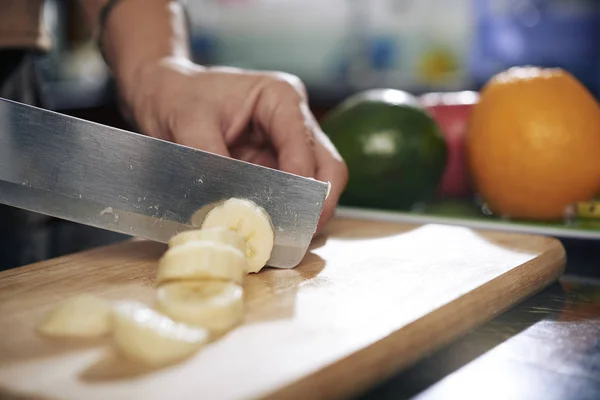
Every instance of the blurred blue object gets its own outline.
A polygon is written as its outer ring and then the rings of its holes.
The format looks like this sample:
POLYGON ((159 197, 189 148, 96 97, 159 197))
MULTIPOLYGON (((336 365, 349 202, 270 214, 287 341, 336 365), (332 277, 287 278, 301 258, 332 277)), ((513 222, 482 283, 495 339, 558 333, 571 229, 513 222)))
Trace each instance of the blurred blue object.
POLYGON ((469 63, 470 73, 477 86, 481 86, 494 74, 509 67, 519 65, 536 65, 544 67, 561 67, 574 75, 596 96, 600 96, 600 1, 596 0, 474 0, 476 24, 475 36, 469 63))
POLYGON ((394 59, 396 58, 399 51, 397 41, 393 38, 382 36, 372 38, 369 44, 369 58, 371 61, 371 67, 375 70, 384 70, 394 68, 394 59))

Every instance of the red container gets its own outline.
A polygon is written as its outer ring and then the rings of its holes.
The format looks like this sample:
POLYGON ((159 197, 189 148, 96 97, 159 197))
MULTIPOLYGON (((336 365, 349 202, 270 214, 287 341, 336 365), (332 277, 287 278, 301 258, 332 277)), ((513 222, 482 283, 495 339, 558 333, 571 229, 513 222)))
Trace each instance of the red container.
POLYGON ((462 91, 460 92, 436 93, 428 93, 420 96, 419 100, 431 114, 444 134, 448 150, 448 160, 446 169, 437 192, 438 197, 445 198, 462 198, 472 196, 473 190, 470 180, 468 167, 466 162, 465 147, 465 138, 470 111, 479 98, 478 93, 471 91, 462 91))

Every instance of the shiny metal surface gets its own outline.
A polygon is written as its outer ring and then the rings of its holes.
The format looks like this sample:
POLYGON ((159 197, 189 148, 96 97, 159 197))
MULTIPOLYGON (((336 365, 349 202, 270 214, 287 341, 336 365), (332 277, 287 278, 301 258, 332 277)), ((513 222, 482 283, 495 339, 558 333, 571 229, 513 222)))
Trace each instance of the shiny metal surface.
POLYGON ((567 254, 566 273, 556 283, 430 355, 378 385, 356 396, 355 400, 388 400, 416 399, 420 400, 457 399, 514 400, 600 400, 600 246, 596 241, 563 239, 567 254))
POLYGON ((84 224, 165 243, 176 232, 191 228, 190 219, 200 209, 207 210, 219 202, 231 197, 247 198, 264 207, 271 216, 275 229, 275 248, 267 265, 284 268, 294 267, 302 260, 314 233, 328 189, 328 184, 239 161, 164 141, 67 116, 0 98, 0 203, 84 224))

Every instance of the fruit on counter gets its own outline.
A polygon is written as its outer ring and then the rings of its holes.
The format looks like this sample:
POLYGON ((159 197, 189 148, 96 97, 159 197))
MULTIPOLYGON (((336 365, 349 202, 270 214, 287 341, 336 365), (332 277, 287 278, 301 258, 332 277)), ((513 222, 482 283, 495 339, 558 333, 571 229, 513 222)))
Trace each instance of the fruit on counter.
POLYGON ((221 281, 182 281, 180 282, 171 282, 160 286, 157 291, 157 307, 160 311, 174 319, 191 325, 204 327, 213 333, 217 333, 228 331, 242 319, 244 310, 242 287, 233 282, 221 281))
POLYGON ((443 175, 447 160, 447 148, 443 135, 432 117, 420 104, 417 98, 404 91, 389 89, 373 89, 358 93, 348 98, 335 109, 321 119, 320 123, 323 130, 331 139, 348 165, 349 173, 349 181, 340 201, 343 205, 364 207, 398 209, 408 209, 417 203, 432 199, 443 175))
POLYGON ((245 251, 245 243, 241 236, 232 230, 222 227, 213 227, 213 228, 189 230, 181 232, 171 237, 168 243, 169 248, 184 244, 193 241, 211 241, 226 244, 234 247, 243 252, 245 251))
POLYGON ((82 294, 68 298, 64 300, 50 312, 38 327, 38 332, 46 336, 57 337, 68 337, 91 338, 104 336, 110 332, 110 326, 111 306, 109 302, 96 296, 89 294, 82 294))
POLYGON ((269 259, 274 245, 274 228, 270 217, 264 209, 248 199, 231 198, 211 210, 206 216, 201 226, 202 230, 217 227, 224 227, 233 231, 240 235, 245 242, 245 253, 247 269, 247 273, 255 273, 261 270, 269 259))
POLYGON ((176 280, 201 279, 230 280, 238 283, 242 282, 246 269, 246 261, 242 252, 230 245, 211 241, 191 241, 184 244, 168 249, 159 261, 156 281, 158 285, 168 281, 176 280))
POLYGON ((127 358, 151 367, 158 367, 174 363, 192 355, 209 340, 209 333, 205 328, 193 327, 177 322, 145 305, 134 301, 121 301, 114 306, 113 319, 113 339, 119 352, 127 358))
POLYGON ((471 91, 461 91, 459 92, 436 92, 423 94, 419 98, 420 102, 432 116, 440 128, 446 141, 448 157, 445 171, 437 190, 436 197, 443 198, 472 198, 473 192, 470 175, 465 154, 465 140, 468 119, 472 109, 478 100, 478 93, 471 91))
POLYGON ((581 202, 574 204, 567 208, 567 215, 573 218, 592 219, 600 219, 600 200, 596 199, 589 201, 581 202))
POLYGON ((582 84, 567 72, 559 68, 549 69, 534 67, 514 67, 500 73, 490 79, 481 92, 479 102, 473 109, 469 121, 466 143, 468 162, 476 188, 490 210, 496 214, 508 217, 535 220, 561 219, 568 205, 593 199, 600 191, 600 106, 582 84))

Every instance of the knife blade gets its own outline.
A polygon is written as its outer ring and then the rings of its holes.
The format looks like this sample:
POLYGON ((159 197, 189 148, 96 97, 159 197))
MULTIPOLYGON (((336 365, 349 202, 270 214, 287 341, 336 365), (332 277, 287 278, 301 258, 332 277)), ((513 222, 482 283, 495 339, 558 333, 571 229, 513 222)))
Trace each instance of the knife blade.
POLYGON ((192 220, 197 224, 210 208, 231 197, 246 198, 264 208, 272 218, 275 234, 274 249, 267 265, 280 268, 292 268, 301 261, 313 237, 329 188, 327 183, 260 166, 139 134, 0 98, 0 203, 66 220, 164 243, 176 233, 194 228, 192 220))

